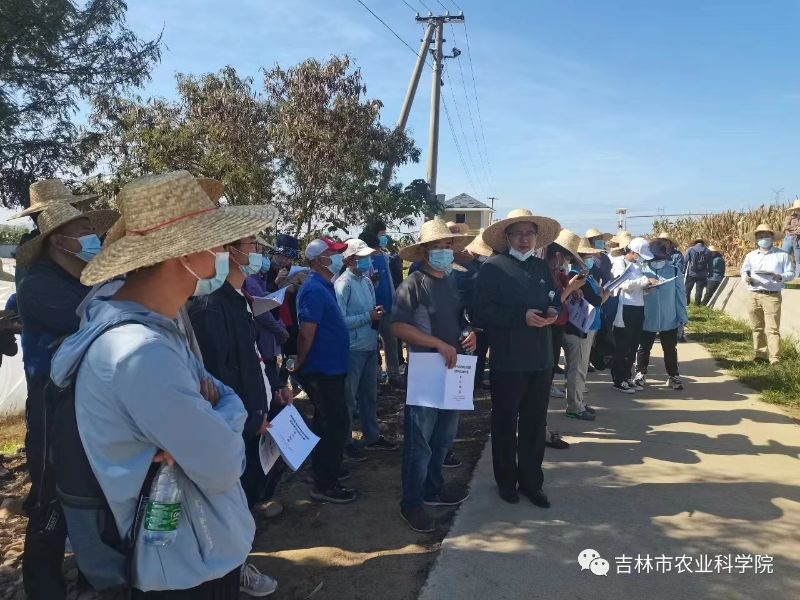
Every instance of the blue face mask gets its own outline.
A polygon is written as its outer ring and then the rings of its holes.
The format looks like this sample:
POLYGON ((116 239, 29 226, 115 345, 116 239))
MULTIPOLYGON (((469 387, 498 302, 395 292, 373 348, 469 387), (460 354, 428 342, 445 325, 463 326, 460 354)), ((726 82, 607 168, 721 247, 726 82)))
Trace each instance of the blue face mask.
POLYGON ((102 245, 99 237, 95 234, 91 234, 76 238, 68 236, 64 236, 79 241, 82 249, 76 253, 68 251, 69 252, 87 263, 93 259, 100 252, 102 245))
POLYGON ((585 265, 586 269, 591 270, 595 264, 595 260, 592 258, 584 258, 583 261, 585 265))
POLYGON ((343 258, 341 254, 335 254, 328 257, 332 263, 326 267, 330 272, 334 274, 338 274, 341 270, 343 265, 343 258))
POLYGON ((759 248, 764 249, 770 249, 773 245, 773 240, 770 238, 762 238, 756 241, 759 248))
POLYGON ((257 274, 261 270, 262 264, 262 255, 258 253, 249 253, 248 258, 249 262, 248 265, 240 265, 240 269, 242 273, 246 276, 251 276, 257 274))
POLYGON ((447 272, 447 268, 452 265, 454 258, 454 253, 452 249, 441 249, 437 250, 431 250, 428 254, 428 261, 432 268, 439 271, 447 272))
POLYGON ((655 260, 650 262, 650 267, 655 270, 659 270, 663 268, 666 264, 666 260, 655 260))
POLYGON ((193 296, 202 296, 211 294, 222 286, 226 280, 229 272, 229 252, 221 252, 215 253, 208 250, 207 252, 215 255, 215 275, 207 279, 202 279, 187 266, 184 264, 185 268, 198 279, 193 296))
POLYGON ((265 273, 269 271, 271 267, 271 262, 268 256, 262 256, 261 272, 265 272, 265 273))
POLYGON ((605 241, 601 239, 593 241, 593 247, 596 249, 600 250, 604 250, 606 246, 605 241))
POLYGON ((366 273, 370 269, 372 265, 372 261, 370 257, 363 257, 356 262, 356 266, 357 270, 361 273, 366 273))
POLYGON ((389 238, 386 234, 379 236, 379 244, 381 248, 385 248, 387 247, 389 242, 389 238))

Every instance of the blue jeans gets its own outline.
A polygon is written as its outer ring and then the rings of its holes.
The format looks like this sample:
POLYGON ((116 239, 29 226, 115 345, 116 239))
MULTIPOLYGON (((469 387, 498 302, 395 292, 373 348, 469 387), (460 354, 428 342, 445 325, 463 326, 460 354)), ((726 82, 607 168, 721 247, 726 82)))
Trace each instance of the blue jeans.
POLYGON ((441 491, 443 483, 442 467, 444 459, 454 440, 458 426, 459 411, 441 410, 433 408, 405 405, 402 475, 402 508, 406 509, 422 505, 425 499, 434 499, 441 491))
POLYGON ((377 359, 375 350, 368 350, 362 351, 350 350, 348 373, 345 382, 345 395, 350 421, 350 428, 352 432, 353 422, 353 416, 357 407, 363 435, 363 443, 368 444, 375 442, 379 436, 379 428, 377 418, 377 359))
POLYGON ((790 256, 794 256, 795 275, 800 277, 800 241, 796 235, 787 235, 783 241, 783 250, 787 252, 790 256))

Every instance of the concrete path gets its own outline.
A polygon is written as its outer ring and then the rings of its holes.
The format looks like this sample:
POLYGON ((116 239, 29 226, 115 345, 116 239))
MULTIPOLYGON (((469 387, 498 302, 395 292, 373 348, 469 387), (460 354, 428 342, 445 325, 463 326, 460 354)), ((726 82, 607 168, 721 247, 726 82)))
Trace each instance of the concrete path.
MULTIPOLYGON (((647 599, 744 599, 786 600, 800 598, 800 426, 775 407, 758 401, 754 394, 720 371, 703 347, 690 343, 679 347, 685 392, 674 392, 664 386, 663 361, 654 351, 653 385, 644 393, 629 397, 610 390, 607 375, 591 375, 589 398, 599 417, 593 424, 565 418, 563 399, 551 399, 550 424, 573 445, 568 451, 546 450, 545 488, 554 506, 548 510, 538 509, 525 499, 518 505, 508 505, 497 497, 488 444, 474 474, 470 499, 462 506, 421 596, 422 600, 467 599, 647 599), (585 549, 595 549, 609 564, 608 576, 599 576, 578 566, 578 556, 585 549), (755 554, 773 557, 772 573, 755 573, 755 554), (717 572, 716 555, 732 555, 733 573, 717 572), (682 556, 691 557, 691 572, 679 573, 687 562, 682 556), (695 573, 706 557, 711 562, 703 567, 712 573, 695 573)), ((759 571, 769 569, 760 562, 759 571)))

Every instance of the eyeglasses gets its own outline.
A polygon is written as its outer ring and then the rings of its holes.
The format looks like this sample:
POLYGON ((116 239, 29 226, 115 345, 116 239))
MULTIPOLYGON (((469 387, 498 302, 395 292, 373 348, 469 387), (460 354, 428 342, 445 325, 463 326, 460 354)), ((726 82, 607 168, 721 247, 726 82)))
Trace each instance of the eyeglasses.
POLYGON ((533 238, 537 237, 538 232, 534 231, 517 231, 513 232, 508 232, 506 236, 518 239, 533 238))

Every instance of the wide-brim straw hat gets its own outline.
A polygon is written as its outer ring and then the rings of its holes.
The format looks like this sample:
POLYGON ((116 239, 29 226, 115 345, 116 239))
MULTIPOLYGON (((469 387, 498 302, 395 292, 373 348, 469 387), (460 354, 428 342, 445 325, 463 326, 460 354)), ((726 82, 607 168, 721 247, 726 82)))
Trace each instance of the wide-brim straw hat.
POLYGON ((487 227, 482 235, 484 242, 496 252, 503 253, 508 249, 508 243, 506 237, 506 230, 514 224, 527 222, 535 224, 537 228, 536 248, 544 248, 555 240, 561 229, 560 224, 554 219, 534 215, 529 209, 513 209, 507 217, 487 227))
POLYGON ((787 212, 800 212, 800 199, 796 199, 791 206, 787 207, 785 210, 787 212))
POLYGON ((661 231, 656 237, 656 239, 659 239, 668 241, 674 244, 672 237, 672 236, 665 231, 661 231))
POLYGON ((217 206, 187 171, 177 171, 159 175, 142 177, 122 187, 117 199, 125 224, 125 232, 119 239, 107 245, 84 269, 81 278, 82 284, 91 286, 118 276, 174 258, 224 245, 255 234, 269 226, 279 216, 276 208, 268 206, 217 206))
POLYGON ((630 232, 625 231, 621 231, 613 237, 612 241, 618 245, 608 252, 613 256, 617 256, 621 255, 624 250, 628 245, 634 238, 630 232))
POLYGON ((766 232, 771 234, 774 240, 776 236, 774 228, 765 223, 761 223, 754 231, 748 234, 748 240, 755 242, 757 234, 766 232))
POLYGON ((19 246, 16 255, 17 266, 28 266, 38 259, 47 239, 56 229, 81 218, 88 218, 92 224, 98 236, 106 232, 120 216, 116 210, 105 209, 94 211, 82 212, 68 203, 64 202, 50 203, 40 214, 38 220, 39 235, 19 246))
POLYGON ((447 227, 451 230, 455 229, 457 234, 465 235, 469 234, 469 230, 470 230, 469 226, 465 223, 458 223, 451 221, 446 223, 447 227))
POLYGON ((12 274, 5 271, 3 264, 1 259, 0 262, 0 281, 11 282, 15 282, 15 276, 12 274))
MULTIPOLYGON (((219 180, 210 178, 196 177, 195 180, 214 204, 219 205, 219 200, 224 196, 224 184, 219 180)), ((124 235, 126 227, 124 217, 118 220, 108 232, 103 242, 103 247, 107 246, 121 238, 124 235)))
POLYGON ((481 230, 480 234, 473 239, 465 248, 465 250, 473 254, 486 257, 491 257, 495 252, 483 240, 482 233, 483 235, 483 230, 481 230))
POLYGON ((445 240, 453 240, 453 251, 459 251, 464 250, 467 244, 473 240, 473 236, 452 233, 445 222, 440 219, 436 219, 425 222, 421 227, 418 240, 415 244, 404 247, 397 254, 405 261, 413 262, 424 259, 426 255, 424 244, 445 240))
POLYGON ((97 199, 99 195, 74 195, 60 179, 46 179, 32 183, 29 189, 30 204, 28 208, 10 217, 9 220, 15 219, 42 212, 46 208, 53 203, 67 203, 72 204, 97 199))
POLYGON ((608 233, 604 233, 595 228, 592 228, 586 231, 585 238, 589 239, 596 238, 600 238, 604 241, 607 242, 611 240, 614 234, 608 233))
POLYGON ((710 245, 709 247, 708 245, 708 250, 712 252, 719 252, 719 248, 718 247, 714 245, 710 245))

